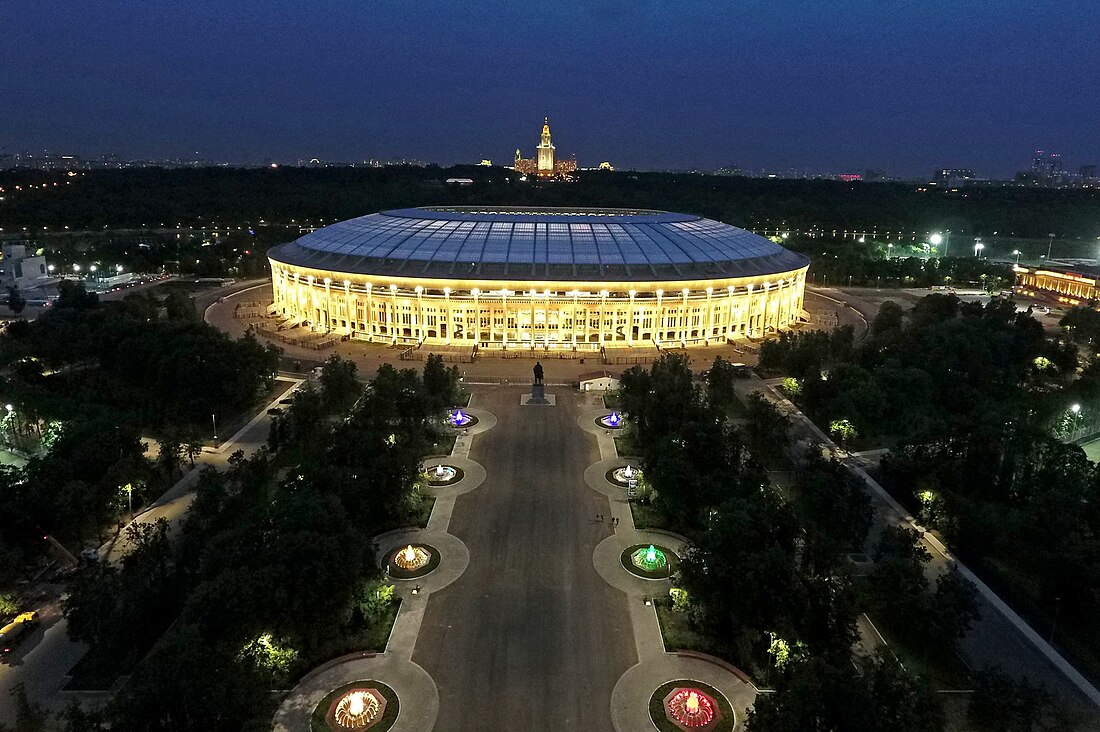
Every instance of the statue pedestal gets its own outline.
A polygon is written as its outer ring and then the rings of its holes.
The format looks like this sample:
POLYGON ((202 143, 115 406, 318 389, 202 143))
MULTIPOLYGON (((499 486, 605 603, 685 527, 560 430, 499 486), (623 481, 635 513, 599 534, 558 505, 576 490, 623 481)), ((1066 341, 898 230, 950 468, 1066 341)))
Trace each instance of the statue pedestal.
POLYGON ((555 405, 555 400, 552 394, 549 398, 545 393, 545 388, 543 383, 536 383, 532 385, 532 393, 524 396, 521 400, 521 405, 555 405))

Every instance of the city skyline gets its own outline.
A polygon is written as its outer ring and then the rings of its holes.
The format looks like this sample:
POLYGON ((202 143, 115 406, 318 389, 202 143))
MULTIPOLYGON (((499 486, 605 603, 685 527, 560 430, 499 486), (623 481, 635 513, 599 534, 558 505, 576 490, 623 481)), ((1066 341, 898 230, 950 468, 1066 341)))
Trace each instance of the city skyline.
POLYGON ((306 9, 289 4, 232 6, 216 3, 199 10, 125 4, 108 8, 38 8, 0 11, 9 30, 10 71, 0 89, 19 114, 0 119, 0 150, 48 149, 118 153, 130 158, 202 157, 244 163, 312 157, 342 161, 411 157, 446 164, 509 159, 515 147, 546 114, 554 120, 563 156, 575 155, 582 166, 610 160, 623 169, 714 169, 734 163, 744 169, 883 170, 898 176, 923 176, 940 167, 970 168, 988 177, 1008 177, 1028 167, 1024 155, 1037 148, 1063 151, 1068 169, 1097 162, 1100 151, 1078 116, 1100 61, 1086 34, 1100 19, 1100 9, 1079 2, 1048 10, 1019 2, 1014 13, 995 13, 979 5, 935 3, 901 9, 860 2, 841 9, 752 3, 724 13, 652 4, 559 5, 539 13, 502 4, 421 7, 386 4, 368 9, 344 3, 306 9), (547 27, 564 30, 535 54, 530 45, 547 27), (1019 52, 1020 44, 1043 49, 1043 64, 1019 52))

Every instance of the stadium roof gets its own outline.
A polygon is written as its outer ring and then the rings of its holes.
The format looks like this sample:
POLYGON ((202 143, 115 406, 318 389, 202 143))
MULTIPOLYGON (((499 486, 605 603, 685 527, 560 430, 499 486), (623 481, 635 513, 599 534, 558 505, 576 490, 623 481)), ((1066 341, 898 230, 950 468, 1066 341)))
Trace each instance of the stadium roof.
POLYGON ((787 272, 806 266, 810 260, 751 232, 720 222, 691 215, 647 210, 491 207, 470 208, 426 207, 385 211, 330 225, 270 250, 270 258, 294 266, 343 273, 431 278, 608 281, 681 280, 756 276, 787 272))

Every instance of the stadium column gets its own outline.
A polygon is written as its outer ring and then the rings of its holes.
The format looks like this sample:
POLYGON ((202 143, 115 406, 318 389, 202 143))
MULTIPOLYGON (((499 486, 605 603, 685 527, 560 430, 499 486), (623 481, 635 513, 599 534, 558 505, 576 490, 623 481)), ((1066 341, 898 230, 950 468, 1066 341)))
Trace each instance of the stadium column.
POLYGON ((344 290, 344 303, 347 327, 347 334, 350 335, 354 330, 358 312, 356 305, 350 292, 350 281, 345 279, 343 282, 344 290))
POLYGON ((579 291, 575 289, 570 293, 572 296, 572 346, 575 351, 577 344, 577 330, 578 326, 577 321, 577 303, 579 291))
POLYGON ((680 319, 680 327, 679 332, 681 343, 685 348, 687 344, 686 342, 689 332, 690 309, 688 305, 688 288, 683 288, 681 305, 682 315, 680 319))
POLYGON ((745 320, 747 321, 746 328, 746 336, 750 337, 754 336, 754 319, 753 295, 754 285, 750 283, 747 287, 747 295, 745 301, 746 311, 747 309, 745 320))
POLYGON ((451 342, 452 334, 454 326, 451 305, 449 297, 451 291, 449 287, 443 288, 445 300, 446 320, 446 332, 445 343, 449 345, 451 342))
POLYGON ((728 341, 732 340, 732 330, 734 326, 734 286, 731 285, 727 287, 728 299, 728 303, 726 315, 726 340, 728 341))
POLYGON ((417 300, 417 313, 416 334, 418 343, 424 342, 425 334, 422 300, 423 286, 417 285, 415 289, 417 300))
POLYGON ((502 344, 502 348, 507 348, 509 342, 508 315, 507 299, 508 291, 506 287, 502 287, 501 292, 502 314, 503 331, 502 344))
POLYGON ((396 296, 397 286, 394 284, 390 284, 390 293, 391 295, 389 308, 387 314, 387 325, 390 338, 391 344, 395 344, 397 339, 395 324, 396 318, 396 296))
POLYGON ((373 301, 372 292, 373 288, 372 283, 368 282, 365 286, 367 295, 366 318, 366 326, 368 330, 368 339, 372 341, 376 330, 374 320, 373 301))
POLYGON ((655 315, 656 325, 656 336, 653 341, 659 346, 661 342, 665 325, 665 317, 662 304, 663 290, 659 288, 656 292, 657 299, 657 303, 655 315))
POLYGON ((470 291, 474 299, 474 335, 475 347, 480 344, 480 332, 481 314, 479 298, 480 292, 479 288, 474 288, 470 291))
POLYGON ((629 302, 629 315, 627 325, 627 330, 626 334, 628 346, 633 348, 633 336, 635 313, 635 299, 636 291, 632 289, 629 292, 630 301, 629 302))
POLYGON ((706 289, 707 300, 706 298, 706 317, 705 334, 705 344, 709 345, 713 329, 713 302, 712 300, 713 288, 709 286, 706 289))
POLYGON ((601 290, 600 293, 601 299, 600 303, 599 316, 600 333, 599 334, 599 344, 602 349, 604 347, 606 326, 606 301, 608 294, 608 290, 601 290))

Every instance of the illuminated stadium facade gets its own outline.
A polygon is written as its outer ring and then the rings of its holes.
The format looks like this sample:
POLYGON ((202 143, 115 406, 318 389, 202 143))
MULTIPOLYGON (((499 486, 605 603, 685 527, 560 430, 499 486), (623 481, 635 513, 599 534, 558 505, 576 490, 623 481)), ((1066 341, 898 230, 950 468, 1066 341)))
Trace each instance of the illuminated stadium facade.
POLYGON ((648 210, 430 207, 379 212, 326 227, 270 250, 275 312, 304 326, 380 343, 583 350, 639 346, 699 346, 764 335, 797 322, 802 314, 807 258, 743 229, 697 216, 648 210))

